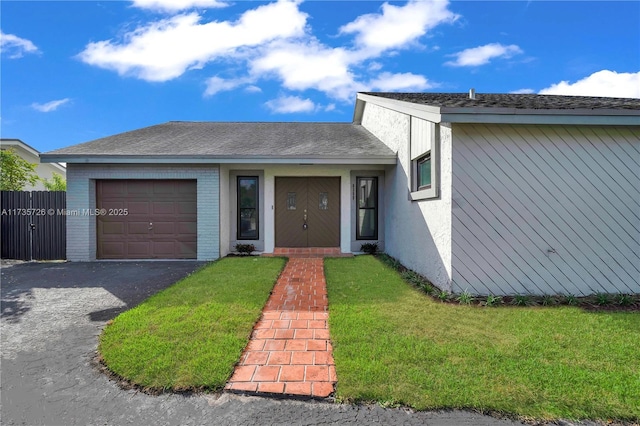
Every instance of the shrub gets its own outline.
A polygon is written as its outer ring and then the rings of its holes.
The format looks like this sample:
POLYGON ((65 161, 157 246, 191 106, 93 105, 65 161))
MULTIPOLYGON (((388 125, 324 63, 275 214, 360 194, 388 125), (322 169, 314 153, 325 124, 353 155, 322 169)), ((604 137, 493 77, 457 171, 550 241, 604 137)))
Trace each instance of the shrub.
POLYGON ((486 299, 485 305, 488 306, 496 306, 502 303, 502 296, 488 295, 486 299))
POLYGON ((611 301, 608 294, 604 293, 597 293, 595 296, 596 304, 600 306, 610 305, 611 301))
POLYGON ((579 299, 574 295, 570 294, 565 297, 565 302, 566 304, 571 306, 575 306, 579 304, 579 299))
POLYGON ((475 299, 468 290, 466 290, 460 294, 456 299, 459 303, 459 304, 463 304, 470 305, 475 299))
POLYGON ((236 244, 235 247, 236 251, 241 254, 246 255, 250 255, 252 252, 256 250, 255 246, 252 244, 236 244))
POLYGON ((378 246, 377 243, 365 243, 361 245, 361 251, 367 254, 376 254, 378 250, 378 246))
POLYGON ((616 295, 614 299, 616 304, 617 304, 621 306, 629 306, 633 303, 633 299, 630 295, 624 294, 618 294, 620 295, 616 295))
POLYGON ((446 302, 448 300, 449 296, 449 295, 446 291, 442 291, 442 290, 438 292, 437 296, 442 302, 446 302))
POLYGON ((529 296, 525 295, 515 295, 512 300, 512 304, 516 306, 530 306, 532 303, 529 296))

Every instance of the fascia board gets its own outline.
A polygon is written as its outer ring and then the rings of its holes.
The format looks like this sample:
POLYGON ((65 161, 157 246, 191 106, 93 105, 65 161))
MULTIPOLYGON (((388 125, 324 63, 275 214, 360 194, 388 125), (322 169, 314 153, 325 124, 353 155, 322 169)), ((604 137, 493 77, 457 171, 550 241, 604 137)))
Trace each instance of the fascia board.
POLYGON ((357 99, 383 107, 392 110, 437 123, 441 122, 440 107, 438 107, 396 100, 358 93, 357 95, 357 99))
POLYGON ((396 156, 355 157, 342 158, 312 157, 289 157, 285 158, 263 157, 205 157, 201 156, 197 157, 142 156, 113 156, 91 155, 61 155, 49 154, 44 156, 42 161, 47 162, 61 162, 81 164, 88 164, 92 163, 101 164, 366 164, 396 164, 397 159, 396 156))

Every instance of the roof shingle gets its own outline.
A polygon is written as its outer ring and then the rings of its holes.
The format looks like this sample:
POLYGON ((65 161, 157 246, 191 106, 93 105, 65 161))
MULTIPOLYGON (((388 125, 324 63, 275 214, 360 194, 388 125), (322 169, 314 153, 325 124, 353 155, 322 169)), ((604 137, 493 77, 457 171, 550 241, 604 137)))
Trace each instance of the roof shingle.
POLYGON ((391 150, 362 126, 349 123, 286 123, 264 122, 179 122, 173 121, 99 139, 49 152, 45 155, 58 156, 183 156, 219 157, 310 158, 360 158, 392 157, 396 155, 391 150))
POLYGON ((619 98, 551 95, 523 94, 500 94, 476 93, 476 99, 470 99, 468 93, 401 93, 379 92, 363 92, 363 94, 419 104, 448 108, 470 108, 474 107, 497 108, 509 108, 533 110, 640 110, 640 99, 634 98, 619 98))

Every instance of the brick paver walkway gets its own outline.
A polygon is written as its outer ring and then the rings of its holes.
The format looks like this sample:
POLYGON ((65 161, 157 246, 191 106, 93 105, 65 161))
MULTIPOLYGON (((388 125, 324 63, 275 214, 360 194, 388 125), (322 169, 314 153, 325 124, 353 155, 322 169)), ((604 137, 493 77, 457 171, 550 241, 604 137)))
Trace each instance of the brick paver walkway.
POLYGON ((317 397, 327 397, 332 393, 337 379, 332 353, 332 347, 329 339, 326 283, 323 271, 323 258, 291 258, 277 282, 264 310, 261 318, 255 327, 250 341, 226 388, 230 390, 301 395, 317 397))

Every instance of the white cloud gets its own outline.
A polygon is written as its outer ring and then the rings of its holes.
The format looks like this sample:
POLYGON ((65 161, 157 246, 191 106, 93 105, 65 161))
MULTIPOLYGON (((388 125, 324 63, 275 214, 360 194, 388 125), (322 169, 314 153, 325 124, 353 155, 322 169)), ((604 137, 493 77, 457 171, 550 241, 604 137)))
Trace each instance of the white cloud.
POLYGON ((56 100, 44 103, 32 103, 31 107, 36 110, 42 112, 51 112, 56 110, 56 109, 70 101, 69 97, 64 99, 56 100))
POLYGON ((8 54, 9 58, 14 59, 22 57, 26 53, 38 53, 39 51, 35 44, 29 40, 21 38, 13 34, 6 34, 0 31, 0 52, 8 54))
POLYGON ((326 112, 334 111, 336 109, 336 105, 333 103, 329 104, 324 108, 325 113, 326 112))
POLYGON ((126 34, 121 43, 108 40, 91 43, 79 54, 79 58, 88 64, 117 71, 121 75, 133 75, 146 81, 166 81, 179 77, 188 69, 202 68, 206 63, 220 57, 233 56, 239 48, 262 45, 272 40, 303 35, 306 23, 307 15, 299 11, 296 3, 290 1, 282 0, 275 3, 264 5, 246 12, 235 22, 216 22, 200 23, 201 17, 196 13, 183 14, 155 22, 126 34))
POLYGON ((495 58, 509 58, 515 55, 523 52, 518 45, 503 45, 499 43, 491 43, 485 45, 467 49, 449 56, 457 57, 455 61, 449 61, 445 63, 446 65, 463 67, 466 66, 478 66, 486 64, 495 58))
MULTIPOLYGON (((207 79, 204 96, 211 96, 226 90, 242 89, 248 92, 260 91, 258 85, 261 80, 277 80, 284 89, 294 91, 317 90, 336 100, 351 101, 355 92, 370 89, 372 84, 392 90, 426 88, 430 84, 426 78, 408 73, 376 75, 383 71, 383 65, 379 60, 383 54, 390 55, 397 49, 408 47, 437 25, 455 20, 458 16, 448 10, 448 0, 412 0, 400 7, 385 3, 379 12, 360 16, 340 29, 341 34, 353 34, 353 44, 346 46, 331 46, 318 40, 307 25, 308 15, 299 10, 299 0, 280 0, 247 11, 235 21, 203 22, 203 18, 195 12, 185 13, 152 22, 130 31, 120 38, 89 43, 77 57, 88 64, 116 71, 123 76, 131 76, 149 81, 166 81, 179 77, 188 70, 202 68, 209 62, 222 60, 233 65, 227 69, 235 70, 224 78, 216 76, 207 79), (385 81, 380 80, 380 76, 387 76, 385 81)), ((136 0, 139 4, 174 3, 179 0, 136 0)), ((191 5, 203 0, 184 0, 191 5)))
POLYGON ((375 79, 369 82, 370 88, 385 91, 419 91, 435 87, 435 84, 431 83, 423 76, 410 73, 398 73, 394 74, 387 72, 383 72, 375 79))
POLYGON ((259 87, 255 85, 250 85, 246 87, 245 90, 248 93, 261 93, 262 91, 263 90, 259 87))
POLYGON ((587 96, 618 97, 627 98, 640 98, 640 72, 634 73, 618 73, 614 71, 606 70, 601 70, 573 83, 566 81, 559 82, 541 90, 540 94, 587 96))
POLYGON ((375 13, 363 15, 340 28, 341 34, 355 34, 358 47, 369 54, 376 54, 389 49, 401 48, 415 41, 431 29, 440 24, 454 21, 459 17, 448 9, 448 1, 438 0, 420 0, 418 1, 410 1, 403 6, 395 6, 385 2, 382 6, 382 13, 375 13))
POLYGON ((207 8, 216 8, 227 7, 226 3, 215 0, 133 0, 134 7, 153 10, 157 11, 172 12, 198 7, 207 8))
POLYGON ((251 62, 250 67, 252 74, 258 76, 274 74, 280 78, 287 89, 296 90, 315 89, 329 94, 333 97, 345 99, 351 97, 352 93, 361 87, 356 82, 353 74, 349 68, 352 62, 349 52, 342 48, 332 48, 321 44, 314 40, 306 44, 288 42, 274 45, 261 56, 251 62))
POLYGON ((242 79, 228 79, 226 80, 216 76, 215 76, 208 79, 206 83, 207 87, 204 93, 204 96, 212 96, 219 92, 232 90, 246 83, 246 80, 242 79))
POLYGON ((311 112, 315 110, 316 106, 314 102, 307 98, 305 99, 295 96, 281 96, 281 97, 268 101, 265 104, 273 113, 288 113, 307 112, 311 112))
POLYGON ((536 92, 532 89, 528 88, 523 88, 521 89, 516 90, 509 92, 512 94, 532 94, 536 92))

